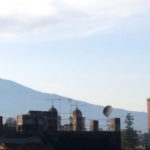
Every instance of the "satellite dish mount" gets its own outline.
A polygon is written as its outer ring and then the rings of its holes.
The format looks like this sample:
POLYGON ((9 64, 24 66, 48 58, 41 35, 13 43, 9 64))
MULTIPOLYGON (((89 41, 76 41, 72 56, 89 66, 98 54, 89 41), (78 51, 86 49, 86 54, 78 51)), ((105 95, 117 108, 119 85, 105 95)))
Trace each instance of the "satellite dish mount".
POLYGON ((103 109, 103 113, 105 117, 107 117, 106 125, 108 128, 108 132, 109 130, 109 121, 110 123, 109 116, 111 115, 112 111, 112 106, 109 105, 107 106, 103 109))

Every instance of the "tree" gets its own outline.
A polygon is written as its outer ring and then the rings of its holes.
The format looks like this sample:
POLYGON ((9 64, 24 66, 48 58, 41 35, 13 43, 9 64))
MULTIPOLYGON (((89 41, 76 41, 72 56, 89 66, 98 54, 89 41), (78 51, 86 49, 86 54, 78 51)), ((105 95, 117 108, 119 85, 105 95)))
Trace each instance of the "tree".
POLYGON ((16 120, 12 117, 11 117, 7 118, 7 119, 4 126, 7 127, 12 128, 16 127, 16 120))
POLYGON ((125 129, 122 134, 122 139, 123 149, 131 149, 135 148, 136 145, 137 147, 138 141, 138 135, 136 130, 134 130, 134 117, 131 113, 127 113, 125 120, 125 129))
POLYGON ((134 123, 133 120, 134 122, 134 117, 131 113, 127 113, 125 120, 125 129, 128 131, 133 131, 133 127, 134 123))

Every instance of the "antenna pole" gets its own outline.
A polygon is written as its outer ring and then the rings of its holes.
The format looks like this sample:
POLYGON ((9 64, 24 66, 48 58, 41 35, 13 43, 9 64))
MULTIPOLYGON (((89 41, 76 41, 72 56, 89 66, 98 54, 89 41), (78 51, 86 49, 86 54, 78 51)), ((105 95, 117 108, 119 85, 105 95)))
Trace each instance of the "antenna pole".
POLYGON ((109 115, 108 117, 108 126, 107 124, 108 128, 108 131, 110 131, 109 126, 109 115))
POLYGON ((70 115, 72 112, 72 99, 68 99, 70 103, 70 115))
POLYGON ((60 99, 60 95, 58 101, 59 99, 59 116, 61 113, 61 106, 60 99))
POLYGON ((54 99, 52 99, 52 108, 54 105, 54 99))

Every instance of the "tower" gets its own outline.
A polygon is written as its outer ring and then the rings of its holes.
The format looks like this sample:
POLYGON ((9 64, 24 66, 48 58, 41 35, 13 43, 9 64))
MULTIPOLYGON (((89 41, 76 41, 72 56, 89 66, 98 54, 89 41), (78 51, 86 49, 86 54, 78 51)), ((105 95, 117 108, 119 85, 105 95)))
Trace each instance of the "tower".
POLYGON ((58 129, 58 113, 56 109, 55 107, 54 109, 53 105, 49 110, 49 114, 48 123, 48 129, 51 131, 57 131, 58 129))
POLYGON ((82 113, 77 107, 73 112, 72 116, 70 118, 70 122, 71 130, 74 131, 84 131, 85 129, 85 119, 86 118, 82 117, 82 113))
POLYGON ((148 127, 149 137, 150 135, 150 98, 148 98, 147 101, 147 109, 148 121, 148 127))

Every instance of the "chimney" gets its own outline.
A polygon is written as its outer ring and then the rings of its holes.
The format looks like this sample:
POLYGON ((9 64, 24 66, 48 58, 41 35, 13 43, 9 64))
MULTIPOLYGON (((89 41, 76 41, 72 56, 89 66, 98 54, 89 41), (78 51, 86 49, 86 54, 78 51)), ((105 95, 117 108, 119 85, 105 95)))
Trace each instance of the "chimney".
POLYGON ((148 121, 148 131, 150 137, 150 98, 148 98, 147 101, 147 109, 148 121))

